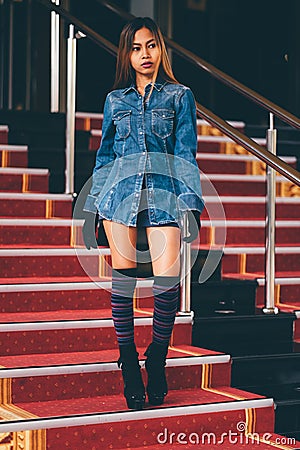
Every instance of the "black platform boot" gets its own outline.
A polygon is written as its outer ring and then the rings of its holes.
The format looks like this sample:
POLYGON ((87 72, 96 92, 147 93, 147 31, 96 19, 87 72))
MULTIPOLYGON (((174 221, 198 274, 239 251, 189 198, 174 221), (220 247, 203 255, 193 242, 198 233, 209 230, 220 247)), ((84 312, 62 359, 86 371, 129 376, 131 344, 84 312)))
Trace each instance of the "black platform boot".
POLYGON ((147 357, 145 364, 148 376, 147 389, 146 387, 149 403, 156 406, 161 405, 164 401, 164 399, 168 392, 168 389, 165 371, 166 358, 168 351, 168 345, 162 345, 155 343, 151 343, 145 353, 147 357))
POLYGON ((120 357, 118 361, 118 366, 121 367, 124 384, 124 395, 126 399, 127 405, 129 409, 140 410, 144 407, 145 401, 145 389, 142 378, 140 368, 138 357, 138 354, 136 350, 135 344, 120 345, 120 357))

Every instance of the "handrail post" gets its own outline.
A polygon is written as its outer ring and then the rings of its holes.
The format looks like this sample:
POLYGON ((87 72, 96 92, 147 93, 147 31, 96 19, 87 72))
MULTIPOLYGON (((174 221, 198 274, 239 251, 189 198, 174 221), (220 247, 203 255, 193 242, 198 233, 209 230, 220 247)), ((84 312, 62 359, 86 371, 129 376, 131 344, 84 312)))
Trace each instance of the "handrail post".
POLYGON ((67 100, 66 123, 66 158, 65 181, 65 194, 74 194, 74 172, 75 150, 75 118, 76 96, 76 52, 77 44, 74 29, 74 25, 70 24, 69 27, 69 35, 67 47, 67 100))
MULTIPOLYGON (((276 171, 268 165, 267 168, 267 184, 266 207, 266 249, 265 272, 265 306, 262 311, 267 314, 277 314, 279 311, 275 304, 275 216, 276 194, 276 171)), ((274 118, 272 113, 270 113, 270 123, 269 128, 267 131, 267 148, 272 154, 276 155, 277 131, 274 127, 274 118)))
MULTIPOLYGON (((191 244, 184 241, 182 241, 182 252, 181 275, 181 293, 180 310, 179 314, 183 315, 190 314, 191 310, 191 295, 190 291, 191 287, 191 244)), ((185 212, 183 220, 183 236, 188 236, 188 214, 185 212)))
MULTIPOLYGON (((55 113, 59 111, 59 51, 60 47, 59 43, 60 35, 60 21, 59 14, 54 11, 51 11, 51 112, 55 113)), ((59 7, 59 0, 52 0, 50 1, 59 7)))

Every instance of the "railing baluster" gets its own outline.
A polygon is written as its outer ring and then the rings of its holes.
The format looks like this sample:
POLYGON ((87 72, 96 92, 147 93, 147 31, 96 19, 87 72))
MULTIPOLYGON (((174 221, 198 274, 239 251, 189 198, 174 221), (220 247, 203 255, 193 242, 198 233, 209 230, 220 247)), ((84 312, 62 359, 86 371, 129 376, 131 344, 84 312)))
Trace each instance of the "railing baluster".
POLYGON ((67 101, 66 124, 66 160, 65 181, 66 179, 65 190, 65 194, 74 194, 74 176, 75 144, 75 119, 76 97, 76 56, 77 44, 74 29, 74 25, 70 24, 69 27, 69 35, 67 49, 67 101))
MULTIPOLYGON (((59 112, 59 56, 60 44, 59 40, 60 34, 60 21, 59 14, 54 11, 51 11, 51 112, 59 112)), ((59 6, 59 0, 51 0, 55 5, 59 6)))
MULTIPOLYGON (((265 306, 262 311, 267 314, 277 314, 279 311, 275 304, 275 297, 274 299, 275 291, 275 216, 276 194, 276 171, 268 165, 267 168, 267 184, 266 207, 266 252, 265 275, 265 306)), ((276 155, 277 131, 274 127, 274 118, 272 113, 270 113, 270 123, 269 128, 267 131, 267 145, 268 149, 272 154, 276 155)))
MULTIPOLYGON (((190 314, 191 310, 191 299, 190 295, 191 281, 191 244, 186 242, 182 241, 182 246, 181 253, 182 251, 181 268, 181 295, 180 310, 180 314, 184 315, 185 314, 190 314)), ((187 212, 184 216, 183 229, 183 236, 187 236, 189 234, 188 229, 188 216, 187 212)))

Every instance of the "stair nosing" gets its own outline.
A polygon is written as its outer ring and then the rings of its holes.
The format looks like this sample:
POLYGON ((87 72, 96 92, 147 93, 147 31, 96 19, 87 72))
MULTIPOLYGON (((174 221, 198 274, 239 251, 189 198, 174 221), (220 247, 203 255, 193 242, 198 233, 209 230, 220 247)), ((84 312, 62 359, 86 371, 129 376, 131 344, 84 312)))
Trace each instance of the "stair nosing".
MULTIPOLYGON (((100 328, 113 328, 113 321, 110 317, 106 319, 94 319, 72 320, 53 321, 37 322, 27 322, 5 323, 0 323, 0 333, 7 332, 34 331, 56 330, 69 329, 77 329, 100 328)), ((153 321, 153 317, 134 317, 135 326, 152 326, 153 321)), ((182 316, 178 315, 175 319, 175 324, 190 324, 193 319, 193 312, 182 316)))
MULTIPOLYGON (((103 372, 121 370, 118 366, 117 362, 99 362, 97 363, 65 364, 61 364, 50 366, 32 366, 34 367, 26 366, 11 368, 1 367, 0 372, 0 379, 13 378, 18 378, 60 375, 84 373, 103 372)), ((229 354, 190 356, 175 358, 167 358, 166 363, 166 367, 182 367, 209 364, 225 364, 230 362, 231 358, 229 354)))
MULTIPOLYGON (((111 280, 109 281, 85 282, 47 283, 35 284, 31 283, 27 284, 16 284, 0 285, 0 292, 11 292, 28 291, 32 290, 37 291, 45 291, 52 290, 50 291, 73 290, 95 290, 100 288, 109 289, 111 288, 111 280)), ((143 279, 137 279, 137 287, 152 287, 153 283, 153 280, 143 279)))
POLYGON ((131 411, 89 414, 44 418, 37 418, 21 420, 7 421, 1 421, 0 426, 0 433, 28 430, 59 428, 74 426, 88 425, 121 422, 157 418, 176 417, 186 415, 204 414, 208 413, 232 411, 259 408, 274 407, 274 402, 272 398, 261 398, 263 399, 242 400, 238 400, 227 402, 223 402, 200 405, 184 405, 186 406, 147 409, 140 411, 131 411))
MULTIPOLYGON (((28 146, 26 145, 20 145, 4 144, 0 144, 0 151, 6 151, 23 152, 27 152, 28 150, 28 146)), ((1 130, 1 125, 0 127, 0 132, 1 130)))

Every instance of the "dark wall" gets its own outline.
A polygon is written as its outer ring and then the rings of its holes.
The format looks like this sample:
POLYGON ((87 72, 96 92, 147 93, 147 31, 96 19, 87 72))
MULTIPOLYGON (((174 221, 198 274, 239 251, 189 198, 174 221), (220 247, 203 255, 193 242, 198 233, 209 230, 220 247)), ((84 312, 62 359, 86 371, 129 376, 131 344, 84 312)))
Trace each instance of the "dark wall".
MULTIPOLYGON (((206 0, 206 7, 203 11, 199 11, 186 8, 187 1, 182 0, 174 2, 174 39, 223 71, 247 86, 255 90, 274 102, 296 114, 300 115, 299 102, 295 102, 295 89, 299 90, 299 67, 300 39, 295 37, 299 32, 299 2, 295 0, 287 0, 283 2, 278 0, 253 0, 249 1, 233 0, 206 0)), ((177 76, 192 86, 199 101, 227 118, 234 119, 242 118, 253 121, 264 120, 265 113, 242 99, 240 95, 232 95, 228 88, 223 88, 219 82, 214 82, 205 74, 193 71, 191 77, 188 65, 175 59, 174 63, 177 76)))

